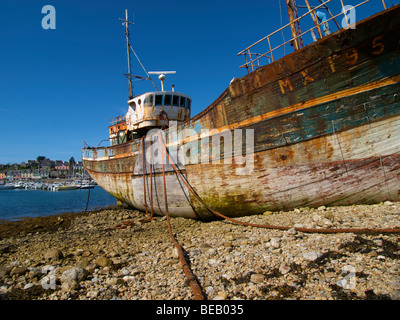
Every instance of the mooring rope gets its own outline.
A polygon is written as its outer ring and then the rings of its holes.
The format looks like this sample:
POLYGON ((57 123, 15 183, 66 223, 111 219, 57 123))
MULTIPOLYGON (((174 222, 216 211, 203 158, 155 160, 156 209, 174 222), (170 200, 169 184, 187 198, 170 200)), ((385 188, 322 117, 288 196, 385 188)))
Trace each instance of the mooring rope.
POLYGON ((90 178, 89 176, 88 189, 88 194, 87 201, 85 209, 84 213, 85 212, 86 214, 88 207, 90 195, 90 178))
MULTIPOLYGON (((200 285, 192 272, 184 255, 182 247, 175 238, 172 232, 168 207, 166 188, 165 172, 164 159, 164 152, 161 150, 162 160, 163 182, 165 206, 167 222, 170 238, 178 252, 178 255, 184 272, 186 276, 188 282, 192 290, 195 300, 204 300, 205 298, 201 289, 200 285)), ((166 153, 169 157, 167 150, 166 153)))
MULTIPOLYGON (((147 204, 146 185, 146 179, 145 174, 146 176, 145 163, 145 137, 143 136, 141 140, 142 140, 142 161, 143 181, 143 186, 144 204, 145 210, 147 218, 147 219, 145 222, 151 221, 153 218, 153 213, 152 194, 152 184, 151 187, 151 213, 150 215, 147 208, 147 204)), ((151 172, 151 163, 150 165, 150 174, 151 172)))

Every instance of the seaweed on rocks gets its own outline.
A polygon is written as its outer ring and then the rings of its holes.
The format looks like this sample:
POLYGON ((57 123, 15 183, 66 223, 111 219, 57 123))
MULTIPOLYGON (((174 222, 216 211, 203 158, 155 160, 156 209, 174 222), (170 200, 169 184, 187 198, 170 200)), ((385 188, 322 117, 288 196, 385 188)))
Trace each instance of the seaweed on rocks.
POLYGON ((370 290, 365 291, 365 299, 368 300, 391 300, 390 296, 387 294, 375 294, 375 293, 372 289, 370 290))
POLYGON ((0 295, 0 300, 31 300, 41 298, 50 294, 55 290, 48 289, 44 289, 42 286, 36 285, 32 287, 27 289, 16 288, 8 292, 1 294, 0 295))
POLYGON ((340 300, 362 300, 361 298, 357 296, 357 294, 351 291, 343 289, 342 287, 336 284, 331 284, 330 287, 332 290, 332 296, 337 299, 340 300))
POLYGON ((267 296, 266 299, 269 300, 278 300, 294 298, 295 288, 287 284, 283 284, 275 286, 271 285, 265 285, 260 288, 260 291, 267 296))
POLYGON ((353 241, 344 243, 345 244, 340 245, 339 249, 344 249, 351 253, 357 253, 367 254, 371 252, 380 248, 381 249, 379 254, 388 258, 399 259, 400 257, 399 253, 400 249, 399 245, 393 242, 388 240, 380 239, 371 240, 357 235, 353 241), (376 240, 382 241, 378 245, 376 240))

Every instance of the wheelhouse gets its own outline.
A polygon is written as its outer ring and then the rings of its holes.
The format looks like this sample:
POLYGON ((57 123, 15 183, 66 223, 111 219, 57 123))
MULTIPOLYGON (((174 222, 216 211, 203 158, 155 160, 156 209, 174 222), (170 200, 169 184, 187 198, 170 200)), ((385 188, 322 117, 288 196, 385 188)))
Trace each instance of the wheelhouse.
POLYGON ((167 128, 173 123, 177 124, 185 121, 189 119, 192 99, 188 96, 182 93, 173 91, 155 91, 136 96, 128 101, 129 109, 122 121, 120 116, 118 120, 112 119, 112 124, 110 127, 110 141, 112 145, 127 142, 145 135, 150 129, 159 128, 167 128))

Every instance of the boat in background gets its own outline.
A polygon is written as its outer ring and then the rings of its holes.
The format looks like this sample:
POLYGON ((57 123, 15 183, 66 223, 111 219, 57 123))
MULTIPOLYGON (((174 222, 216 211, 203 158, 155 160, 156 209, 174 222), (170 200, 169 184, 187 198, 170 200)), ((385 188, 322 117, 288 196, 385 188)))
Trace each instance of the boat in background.
POLYGON ((80 189, 80 182, 74 181, 63 185, 61 185, 56 187, 56 191, 66 191, 80 189))
MULTIPOLYGON (((352 25, 346 7, 335 16, 328 7, 333 0, 322 1, 312 8, 306 0, 307 13, 299 16, 295 0, 286 0, 290 23, 238 53, 247 60, 241 67, 247 69, 248 74, 232 81, 226 90, 209 106, 194 117, 190 117, 191 98, 185 94, 164 89, 133 96, 129 56, 130 49, 127 13, 124 21, 127 39, 129 92, 128 111, 125 116, 116 118, 109 127, 111 147, 83 147, 82 158, 86 170, 99 185, 119 200, 142 211, 153 209, 155 214, 165 215, 167 202, 170 215, 198 219, 212 219, 217 218, 199 199, 215 210, 229 217, 257 214, 267 211, 287 210, 305 206, 370 204, 388 200, 400 202, 400 4, 387 9, 381 0, 375 1, 377 6, 383 4, 385 10, 352 25), (291 38, 275 47, 271 46, 271 39, 285 29, 290 30, 291 38), (277 59, 277 51, 285 45, 292 45, 295 51, 277 59), (300 20, 309 18, 313 26, 305 31, 301 31, 300 20), (304 45, 306 34, 314 36, 315 41, 308 45, 304 45), (167 158, 164 152, 165 145, 171 158, 167 158), (337 22, 338 16, 342 21, 342 28, 337 22), (331 33, 336 23, 338 30, 331 33)), ((159 72, 161 83, 165 78, 165 72, 159 72)), ((356 8, 369 1, 363 1, 352 8, 356 8)))
POLYGON ((14 185, 10 183, 3 183, 5 184, 0 184, 0 190, 7 190, 14 189, 14 185))
POLYGON ((14 184, 14 189, 25 189, 25 184, 22 182, 18 182, 14 184))
POLYGON ((92 185, 88 183, 83 183, 82 185, 81 183, 80 189, 87 189, 91 188, 90 189, 94 188, 94 185, 92 185))
POLYGON ((79 187, 74 185, 63 185, 65 186, 61 186, 56 189, 58 191, 63 191, 74 190, 79 189, 79 187))

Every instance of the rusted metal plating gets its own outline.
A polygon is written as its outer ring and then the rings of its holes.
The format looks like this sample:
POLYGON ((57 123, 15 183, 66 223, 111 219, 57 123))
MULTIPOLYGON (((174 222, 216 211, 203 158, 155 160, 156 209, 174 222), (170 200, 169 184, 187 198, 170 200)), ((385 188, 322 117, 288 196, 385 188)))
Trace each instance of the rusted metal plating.
MULTIPOLYGON (((387 200, 400 201, 400 96, 400 62, 399 55, 400 5, 357 24, 357 30, 348 29, 330 35, 306 47, 232 82, 217 100, 199 114, 184 122, 164 131, 169 152, 176 147, 184 153, 188 162, 175 164, 186 181, 209 207, 229 217, 253 214, 269 210, 279 210, 305 206, 313 207, 321 205, 345 205, 361 203, 374 203, 387 200), (242 163, 237 162, 234 154, 225 154, 225 149, 238 131, 242 133, 242 163), (254 139, 251 149, 246 138, 252 131, 254 139), (213 137, 220 138, 220 143, 213 144, 213 137), (236 169, 249 168, 240 174, 236 169)), ((152 190, 155 214, 162 215, 167 211, 162 200, 164 196, 161 162, 142 163, 142 139, 109 147, 83 150, 82 157, 88 172, 102 187, 122 201, 144 211, 143 170, 145 174, 146 186, 150 186, 150 165, 152 170, 152 190)), ((178 178, 172 166, 167 162, 165 166, 166 190, 170 215, 201 219, 209 219, 217 217, 194 197, 178 178)), ((157 158, 157 144, 150 134, 146 139, 145 152, 157 158)), ((240 150, 231 144, 231 150, 240 150)), ((147 202, 150 193, 146 192, 147 202)))

